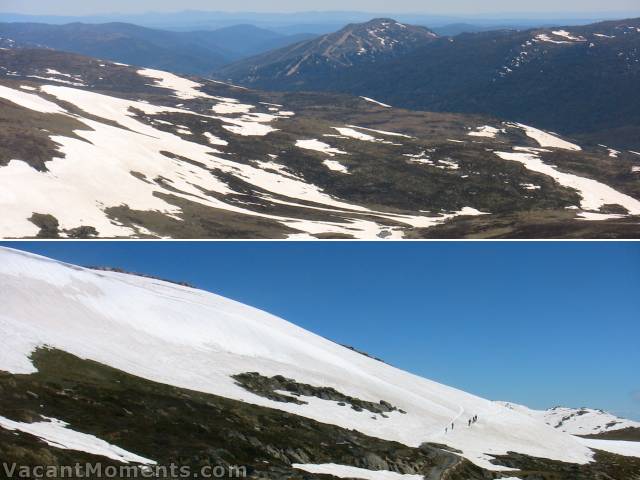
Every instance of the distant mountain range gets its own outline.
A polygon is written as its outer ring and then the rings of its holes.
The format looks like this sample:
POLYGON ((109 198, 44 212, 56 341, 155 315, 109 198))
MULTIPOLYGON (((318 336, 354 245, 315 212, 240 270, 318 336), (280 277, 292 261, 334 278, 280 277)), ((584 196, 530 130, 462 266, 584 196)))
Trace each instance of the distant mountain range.
POLYGON ((447 26, 459 24, 473 25, 475 30, 507 28, 508 27, 523 29, 543 26, 564 25, 582 25, 607 20, 636 17, 640 14, 640 9, 621 11, 576 12, 556 13, 530 13, 519 15, 510 14, 458 15, 402 13, 393 11, 393 4, 385 13, 360 11, 306 11, 287 13, 259 12, 235 12, 190 10, 166 12, 149 12, 133 14, 63 15, 33 15, 5 12, 0 12, 0 22, 13 22, 63 24, 80 22, 85 23, 131 23, 151 28, 179 31, 212 30, 242 24, 249 24, 280 33, 308 33, 325 34, 337 30, 350 23, 362 23, 376 17, 392 17, 403 23, 432 27, 436 31, 447 26))
POLYGON ((284 35, 250 25, 238 25, 211 31, 177 32, 153 29, 125 23, 88 24, 78 23, 55 25, 36 23, 2 23, 0 27, 0 37, 11 39, 21 45, 39 46, 86 55, 109 60, 189 74, 210 75, 215 70, 232 61, 315 37, 311 34, 284 35))
MULTIPOLYGON (((483 31, 486 27, 473 24, 453 24, 434 30, 389 19, 376 19, 365 23, 351 24, 335 32, 318 36, 312 33, 284 34, 247 24, 230 26, 216 30, 180 31, 161 30, 125 23, 51 25, 38 23, 0 23, 0 47, 45 47, 123 63, 218 79, 249 87, 273 91, 327 91, 374 98, 384 104, 416 110, 490 115, 506 120, 531 124, 575 138, 584 144, 640 151, 640 19, 603 22, 585 26, 483 31)), ((338 18, 327 14, 317 19, 325 21, 338 18)))
MULTIPOLYGON (((223 68, 219 73, 220 77, 246 86, 274 90, 321 91, 341 92, 372 97, 391 105, 419 110, 489 114, 513 121, 520 121, 576 137, 595 145, 601 143, 623 148, 640 149, 640 18, 594 24, 586 26, 518 31, 508 30, 463 34, 453 37, 425 38, 421 42, 414 42, 399 55, 377 55, 374 62, 365 56, 348 64, 335 63, 329 68, 321 67, 324 55, 313 41, 261 55, 223 68), (307 56, 310 49, 316 56, 307 56)), ((385 39, 386 43, 402 42, 401 31, 387 31, 385 39)), ((345 30, 323 38, 325 51, 331 51, 330 41, 340 39, 345 30)))

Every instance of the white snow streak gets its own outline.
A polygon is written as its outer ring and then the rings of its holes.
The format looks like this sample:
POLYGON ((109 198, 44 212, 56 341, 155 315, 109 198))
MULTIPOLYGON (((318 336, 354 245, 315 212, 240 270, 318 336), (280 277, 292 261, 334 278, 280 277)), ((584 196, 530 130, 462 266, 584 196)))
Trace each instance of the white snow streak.
POLYGON ((376 471, 344 465, 334 464, 292 464, 292 467, 301 470, 311 473, 331 475, 340 478, 345 478, 367 480, 423 480, 423 475, 399 474, 399 473, 383 470, 376 471))
POLYGON ((349 171, 346 166, 337 161, 331 160, 327 160, 323 161, 323 163, 327 168, 333 171, 335 171, 346 174, 349 174, 349 171))
POLYGON ((124 463, 130 462, 149 465, 155 465, 155 461, 147 459, 110 444, 94 436, 69 429, 67 423, 53 418, 46 418, 46 421, 31 423, 16 422, 0 416, 0 427, 12 431, 19 431, 36 436, 51 446, 61 449, 79 451, 105 457, 124 463))
POLYGON ((300 140, 296 141, 296 145, 298 148, 315 151, 326 154, 330 156, 334 156, 337 154, 347 154, 347 152, 342 151, 316 139, 311 139, 307 140, 300 140))
POLYGON ((482 137, 495 138, 496 136, 501 130, 491 126, 483 126, 476 129, 476 130, 468 133, 469 136, 482 137))
POLYGON ((579 437, 575 437, 578 441, 589 448, 601 450, 625 456, 640 457, 640 442, 630 441, 605 440, 597 439, 588 439, 579 437))
POLYGON ((526 133, 526 135, 533 139, 542 147, 547 147, 578 151, 583 149, 579 146, 561 139, 559 137, 527 125, 521 124, 510 124, 521 129, 526 133))
POLYGON ((407 138, 411 139, 415 137, 404 134, 386 131, 382 130, 367 128, 359 126, 351 125, 347 125, 347 127, 381 134, 383 135, 399 137, 407 138))
POLYGON ((372 103, 385 108, 392 108, 391 106, 375 100, 371 98, 362 96, 361 98, 368 102, 372 103))
POLYGON ((559 30, 555 31, 552 31, 553 34, 557 36, 565 38, 569 40, 576 41, 581 41, 579 42, 585 41, 584 37, 579 36, 577 37, 573 35, 569 32, 565 30, 559 30))
POLYGON ((527 169, 547 175, 551 177, 561 185, 571 188, 576 189, 582 198, 581 205, 583 209, 597 211, 604 205, 611 204, 618 204, 626 208, 630 214, 636 215, 640 214, 640 201, 633 198, 595 180, 586 178, 571 174, 558 171, 554 166, 544 163, 539 157, 537 152, 532 148, 527 151, 515 152, 495 152, 501 159, 515 161, 523 164, 527 169))
POLYGON ((43 98, 35 94, 26 93, 21 91, 0 85, 0 98, 3 98, 15 104, 28 109, 43 113, 65 113, 66 111, 58 105, 43 98))
POLYGON ((207 98, 214 98, 197 89, 203 85, 168 72, 145 68, 137 71, 137 74, 151 78, 155 80, 155 86, 168 89, 173 90, 176 97, 182 99, 207 98))

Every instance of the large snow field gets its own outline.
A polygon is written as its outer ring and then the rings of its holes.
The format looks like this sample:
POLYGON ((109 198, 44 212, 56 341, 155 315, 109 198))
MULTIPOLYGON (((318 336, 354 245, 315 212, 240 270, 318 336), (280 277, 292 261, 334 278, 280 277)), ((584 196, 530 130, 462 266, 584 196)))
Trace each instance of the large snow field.
MULTIPOLYGON (((215 96, 204 92, 205 84, 169 73, 150 69, 136 70, 152 86, 170 90, 173 97, 186 101, 207 101, 205 113, 197 113, 181 107, 158 106, 145 102, 112 97, 87 90, 57 85, 45 85, 28 91, 0 86, 0 97, 36 112, 69 116, 88 127, 74 132, 78 138, 50 135, 61 154, 46 163, 47 172, 39 172, 28 166, 25 158, 14 158, 0 170, 0 206, 4 213, 0 238, 36 236, 40 229, 29 220, 33 213, 50 214, 58 220, 62 231, 85 225, 95 227, 101 237, 125 237, 155 234, 142 226, 118 224, 105 213, 108 208, 126 206, 133 210, 157 212, 179 220, 182 210, 156 195, 163 193, 240 215, 269 219, 301 231, 293 235, 309 236, 324 233, 346 234, 361 239, 402 238, 407 227, 428 228, 460 215, 479 215, 484 213, 466 206, 457 212, 435 216, 425 211, 408 214, 395 214, 376 210, 334 197, 301 177, 289 174, 283 166, 266 167, 260 158, 246 163, 234 161, 229 141, 205 131, 208 145, 196 144, 194 132, 177 124, 173 132, 155 128, 173 124, 161 119, 154 119, 151 126, 135 116, 134 110, 149 115, 168 113, 218 120, 223 129, 239 137, 264 137, 278 130, 277 121, 295 115, 281 105, 267 104, 269 113, 258 112, 257 107, 226 96, 215 96), (237 199, 243 195, 211 171, 233 176, 255 187, 255 195, 274 203, 303 209, 319 209, 331 213, 332 220, 323 221, 261 213, 237 199), (87 115, 71 113, 51 98, 76 106, 87 115), (224 195, 234 195, 234 203, 225 201, 224 195), (402 225, 388 226, 389 219, 402 225)), ((632 214, 640 213, 640 202, 598 181, 560 172, 540 159, 540 149, 515 147, 513 152, 495 152, 500 158, 521 162, 530 170, 550 176, 563 186, 577 189, 583 199, 584 219, 593 221, 611 218, 593 213, 606 204, 621 204, 632 214)), ((357 174, 357 169, 330 158, 350 153, 315 138, 292 140, 299 149, 317 152, 329 157, 319 161, 329 170, 344 174, 357 174)), ((384 137, 413 138, 409 135, 353 125, 333 127, 343 138, 401 146, 384 137)), ((542 130, 520 124, 506 123, 503 127, 521 130, 542 148, 580 151, 581 147, 542 130)), ((447 159, 435 163, 426 155, 405 154, 409 161, 448 170, 461 168, 457 162, 447 159)), ((503 130, 487 125, 481 125, 467 135, 492 139, 503 130)), ((462 139, 449 141, 463 144, 462 139)))
POLYGON ((36 371, 28 356, 38 347, 49 346, 154 381, 274 408, 415 447, 424 442, 444 443, 464 452, 464 456, 484 468, 501 469, 489 463, 489 454, 506 454, 509 450, 568 462, 587 463, 592 457, 592 452, 575 438, 552 428, 541 421, 493 402, 403 371, 350 350, 265 312, 213 294, 151 279, 115 273, 91 271, 9 249, 0 249, 0 335, 3 339, 3 348, 0 352, 0 370, 18 374, 28 374, 36 371), (373 402, 384 400, 408 413, 393 411, 385 418, 373 419, 369 411, 358 412, 330 401, 309 396, 307 405, 276 402, 253 394, 236 385, 231 375, 256 371, 266 376, 282 375, 310 385, 332 387, 347 395, 373 402), (465 425, 474 414, 479 420, 471 429, 465 425), (451 422, 456 422, 456 429, 444 432, 451 422))
MULTIPOLYGON (((181 210, 153 194, 159 190, 208 206, 240 214, 272 219, 310 234, 332 232, 353 235, 357 238, 374 238, 387 228, 371 220, 348 219, 343 223, 329 222, 309 221, 260 213, 233 205, 204 194, 203 190, 225 195, 235 193, 228 185, 211 174, 210 169, 217 169, 236 176, 261 189, 299 201, 312 202, 337 213, 361 212, 411 225, 420 224, 433 224, 434 217, 394 215, 372 211, 364 207, 335 199, 316 186, 298 178, 220 157, 218 150, 182 138, 174 133, 162 131, 135 118, 131 108, 148 114, 171 113, 197 115, 187 110, 122 99, 70 87, 45 85, 40 88, 43 92, 75 105, 89 115, 113 122, 118 126, 83 117, 73 116, 90 129, 75 132, 81 139, 59 136, 52 137, 63 155, 47 162, 48 173, 38 172, 17 158, 0 170, 0 205, 5 213, 0 234, 4 237, 36 236, 40 229, 28 220, 34 212, 50 214, 58 219, 61 230, 89 224, 96 228, 102 237, 130 236, 148 232, 141 227, 130 227, 118 224, 108 218, 104 211, 108 207, 126 205, 135 210, 156 211, 177 217, 181 210), (161 153, 168 152, 195 160, 198 164, 182 162, 161 153), (152 181, 160 177, 170 184, 170 189, 152 181), (143 175, 146 180, 133 176, 131 172, 143 175)), ((264 135, 275 129, 269 125, 278 115, 251 114, 236 118, 212 116, 227 123, 226 128, 239 135, 264 135)), ((0 94, 12 101, 16 97, 23 106, 47 113, 71 114, 57 105, 36 95, 4 87, 0 94)), ((178 89, 181 96, 189 99, 197 94, 192 81, 176 82, 169 73, 170 85, 178 89)), ((346 153, 317 141, 298 141, 300 147, 320 150, 324 153, 346 153)), ((209 134, 208 139, 212 145, 225 146, 229 143, 209 134)), ((270 197, 272 201, 285 204, 282 200, 270 197)))

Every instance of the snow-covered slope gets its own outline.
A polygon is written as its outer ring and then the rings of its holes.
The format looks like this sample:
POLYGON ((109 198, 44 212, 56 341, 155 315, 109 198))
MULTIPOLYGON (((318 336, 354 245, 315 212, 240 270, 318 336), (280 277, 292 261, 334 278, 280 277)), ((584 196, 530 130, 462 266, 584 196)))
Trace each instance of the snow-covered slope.
POLYGON ((605 451, 628 457, 640 457, 640 442, 634 441, 626 441, 606 440, 596 439, 577 437, 579 442, 591 448, 605 451))
POLYGON ((46 237, 295 238, 405 238, 477 236, 561 236, 598 237, 602 234, 638 238, 640 225, 630 217, 640 215, 636 185, 637 154, 618 150, 613 158, 609 147, 581 145, 530 126, 475 116, 404 111, 357 97, 258 92, 210 80, 186 78, 172 74, 49 50, 0 50, 0 122, 6 126, 0 132, 0 209, 3 213, 0 238, 46 237), (503 219, 512 227, 505 231, 503 219))
POLYGON ((0 352, 0 369, 16 374, 29 374, 36 370, 29 357, 37 347, 50 346, 150 380, 282 410, 384 439, 415 446, 428 442, 447 444, 462 451, 465 457, 486 468, 499 468, 489 463, 491 454, 505 454, 509 451, 582 464, 590 461, 593 452, 573 438, 526 414, 447 386, 408 373, 345 348, 267 313, 213 294, 152 279, 117 273, 92 271, 10 249, 0 249, 0 333, 4 345, 0 352), (400 408, 383 416, 342 406, 338 402, 305 396, 306 405, 278 402, 251 393, 235 383, 231 375, 256 371, 265 376, 281 375, 316 387, 332 387, 344 394, 363 400, 377 403, 383 400, 400 408), (468 419, 478 414, 479 422, 468 428, 468 419))
POLYGON ((555 407, 547 410, 536 410, 520 405, 503 402, 499 402, 507 407, 541 420, 547 424, 563 432, 575 435, 594 435, 629 428, 640 428, 640 422, 618 417, 612 414, 599 409, 555 407))
POLYGON ((564 432, 576 435, 589 435, 596 434, 628 428, 640 428, 640 422, 624 419, 602 410, 583 408, 578 409, 561 407, 555 407, 541 413, 546 423, 564 432))

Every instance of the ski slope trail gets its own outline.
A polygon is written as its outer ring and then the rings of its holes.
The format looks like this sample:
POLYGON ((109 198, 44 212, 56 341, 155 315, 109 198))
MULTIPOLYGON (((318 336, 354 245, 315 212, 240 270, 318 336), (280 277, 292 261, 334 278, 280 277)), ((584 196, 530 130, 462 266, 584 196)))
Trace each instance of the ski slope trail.
POLYGON ((496 403, 401 370, 348 349, 265 312, 211 293, 158 280, 126 274, 90 270, 10 249, 0 248, 0 334, 4 345, 0 352, 0 370, 16 374, 29 374, 36 371, 29 357, 38 347, 48 346, 153 381, 277 409, 414 447, 426 442, 438 441, 458 450, 477 465, 496 470, 501 468, 490 463, 492 455, 505 454, 510 451, 584 465, 592 460, 593 452, 570 435, 556 430, 537 419, 496 403), (307 403, 301 405, 275 401, 245 390, 231 376, 254 371, 265 377, 282 375, 297 382, 319 387, 331 387, 345 395, 369 402, 386 402, 398 408, 382 416, 368 411, 357 411, 339 402, 311 396, 299 397, 307 403), (459 427, 445 437, 441 437, 444 426, 461 418, 467 412, 482 419, 472 428, 459 427))
POLYGON ((451 426, 456 422, 464 415, 465 411, 463 407, 459 405, 459 410, 456 416, 452 418, 446 423, 442 425, 440 429, 434 430, 427 436, 433 440, 436 439, 440 439, 445 436, 449 433, 453 433, 451 426))

